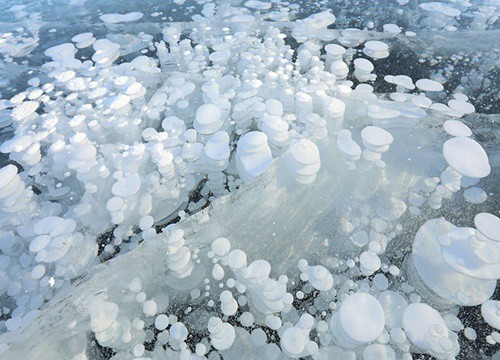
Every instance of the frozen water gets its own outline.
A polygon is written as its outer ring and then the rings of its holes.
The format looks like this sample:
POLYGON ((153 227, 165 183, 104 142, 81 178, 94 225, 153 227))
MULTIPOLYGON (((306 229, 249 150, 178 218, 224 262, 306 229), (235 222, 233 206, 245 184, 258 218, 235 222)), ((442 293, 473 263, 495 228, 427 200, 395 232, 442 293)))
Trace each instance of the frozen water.
POLYGON ((445 2, 407 1, 369 3, 348 1, 299 3, 206 1, 158 3, 39 0, 27 3, 6 0, 5 13, 0 15, 0 142, 0 357, 7 359, 225 358, 408 359, 422 352, 440 359, 470 358, 478 347, 490 357, 498 340, 498 281, 500 260, 498 206, 498 116, 477 114, 498 112, 498 54, 490 49, 497 36, 498 4, 475 1, 445 2))

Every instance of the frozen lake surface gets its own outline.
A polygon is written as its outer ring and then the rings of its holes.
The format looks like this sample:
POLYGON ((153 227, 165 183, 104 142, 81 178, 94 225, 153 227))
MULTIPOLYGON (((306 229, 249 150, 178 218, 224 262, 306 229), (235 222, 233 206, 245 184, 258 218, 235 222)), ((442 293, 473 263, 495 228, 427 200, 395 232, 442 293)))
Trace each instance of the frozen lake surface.
POLYGON ((0 353, 2 359, 386 359, 497 359, 500 340, 500 217, 499 4, 498 0, 270 1, 178 0, 174 1, 4 0, 0 21, 0 353))

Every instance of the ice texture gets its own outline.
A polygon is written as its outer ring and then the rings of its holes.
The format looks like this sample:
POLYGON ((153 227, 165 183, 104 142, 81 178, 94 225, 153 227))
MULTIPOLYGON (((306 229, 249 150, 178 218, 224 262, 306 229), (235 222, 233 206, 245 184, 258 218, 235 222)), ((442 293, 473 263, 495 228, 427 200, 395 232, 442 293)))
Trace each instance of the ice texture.
POLYGON ((463 55, 463 37, 481 35, 495 40, 496 7, 467 2, 425 3, 399 0, 398 22, 382 2, 376 22, 349 23, 352 6, 323 10, 323 4, 306 5, 260 2, 207 1, 193 6, 178 0, 164 13, 147 1, 138 8, 117 3, 102 9, 91 1, 71 0, 43 18, 54 19, 68 9, 85 16, 84 25, 62 30, 39 21, 40 4, 7 6, 9 15, 25 25, 0 36, 0 128, 5 128, 0 151, 10 162, 0 165, 0 357, 7 359, 163 358, 184 359, 222 358, 407 359, 421 351, 441 360, 455 358, 469 346, 458 335, 495 345, 500 339, 498 331, 477 332, 461 321, 470 306, 481 305, 482 324, 498 329, 498 301, 492 298, 500 275, 499 220, 493 191, 499 155, 489 121, 474 121, 475 111, 493 109, 491 74, 477 74, 494 65, 495 55, 478 42, 479 55, 463 55), (405 51, 412 51, 398 68, 395 64, 405 51))

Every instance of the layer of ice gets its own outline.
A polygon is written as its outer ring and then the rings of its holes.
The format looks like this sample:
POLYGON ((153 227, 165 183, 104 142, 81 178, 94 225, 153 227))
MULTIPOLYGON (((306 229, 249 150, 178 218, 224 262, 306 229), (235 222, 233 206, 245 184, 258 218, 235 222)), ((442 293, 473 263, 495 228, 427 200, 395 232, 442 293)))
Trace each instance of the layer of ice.
MULTIPOLYGON (((3 300, 0 353, 9 358, 97 358, 110 350, 115 358, 192 358, 220 356, 227 358, 409 358, 415 347, 438 358, 451 358, 459 352, 456 334, 463 327, 455 315, 459 306, 482 305, 485 322, 496 324, 490 300, 498 277, 498 217, 482 213, 474 219, 477 230, 457 227, 443 220, 429 220, 414 237, 413 231, 435 212, 444 215, 457 193, 489 174, 491 166, 483 148, 471 138, 476 129, 467 116, 476 110, 462 89, 446 79, 455 69, 431 70, 414 85, 410 75, 388 75, 383 78, 397 89, 387 99, 379 94, 380 77, 390 67, 389 48, 398 57, 398 43, 418 40, 390 19, 375 25, 385 33, 354 29, 330 29, 336 18, 329 10, 293 21, 299 7, 249 1, 244 6, 207 2, 189 23, 147 24, 148 11, 101 15, 102 24, 89 31, 83 25, 60 46, 50 41, 45 54, 51 59, 28 58, 26 63, 47 61, 27 83, 27 89, 0 102, 0 124, 13 124, 14 136, 0 147, 16 164, 0 168, 0 289, 3 300), (402 249, 412 248, 412 255, 403 260, 402 249), (463 117, 469 127, 446 116, 463 117), (362 50, 373 62, 356 56, 362 50), (112 258, 106 265, 91 265, 112 258)), ((455 11, 467 13, 474 27, 493 19, 487 8, 457 3, 408 6, 399 15, 418 13, 422 25, 454 31, 460 25, 455 11)), ((30 52, 38 40, 18 45, 14 35, 3 34, 0 45, 5 61, 30 52)), ((493 199, 469 187, 463 194, 470 202, 466 209, 477 210, 471 203, 493 199)), ((18 19, 26 19, 28 7, 16 6, 8 10, 18 19)), ((419 63, 433 62, 428 52, 421 53, 419 63)), ((473 72, 458 81, 473 84, 473 72)), ((491 333, 485 341, 495 343, 499 333, 491 333)), ((460 208, 459 223, 470 214, 460 208)))

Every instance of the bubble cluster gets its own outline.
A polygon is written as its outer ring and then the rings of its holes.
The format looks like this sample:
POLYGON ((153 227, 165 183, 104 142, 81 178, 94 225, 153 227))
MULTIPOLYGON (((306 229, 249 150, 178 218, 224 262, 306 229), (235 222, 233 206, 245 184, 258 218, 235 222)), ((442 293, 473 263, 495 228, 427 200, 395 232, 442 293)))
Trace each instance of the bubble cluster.
MULTIPOLYGON (((397 48, 393 38, 416 36, 400 24, 381 23, 379 32, 344 27, 330 10, 303 15, 297 6, 251 0, 238 4, 204 1, 198 9, 175 2, 192 17, 185 23, 162 21, 156 34, 139 33, 129 44, 114 33, 102 37, 100 29, 72 34, 70 41, 45 48, 39 77, 30 79, 27 88, 0 101, 0 127, 11 127, 11 137, 0 145, 10 162, 0 168, 0 353, 5 359, 34 358, 36 349, 44 349, 37 359, 90 358, 92 353, 108 351, 113 358, 235 359, 240 358, 411 359, 414 353, 425 353, 439 359, 453 359, 461 353, 460 336, 494 345, 500 341, 500 303, 493 297, 500 274, 500 218, 478 206, 490 200, 481 183, 495 169, 468 117, 477 110, 468 96, 453 89, 439 70, 417 78, 403 73, 388 74, 386 62, 397 48), (488 334, 461 321, 459 310, 479 305, 488 334), (472 209, 474 227, 449 209, 472 209), (386 95, 377 93, 382 88, 391 89, 386 95)), ((477 28, 491 18, 486 7, 472 15, 464 1, 419 3, 421 28, 457 31, 461 14, 467 13, 477 28)), ((25 56, 36 48, 39 29, 32 27, 33 40, 20 41, 4 34, 0 39, 0 53, 9 58, 25 56)), ((106 32, 139 24, 150 15, 133 10, 127 13, 98 13, 106 32)), ((28 17, 26 6, 15 6, 8 10, 21 20, 28 17)))

